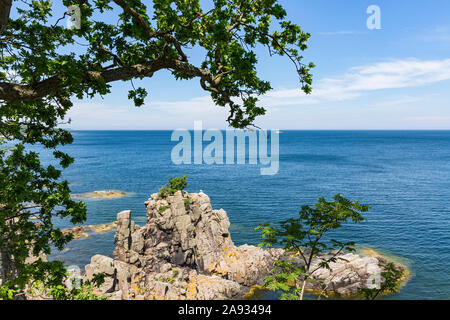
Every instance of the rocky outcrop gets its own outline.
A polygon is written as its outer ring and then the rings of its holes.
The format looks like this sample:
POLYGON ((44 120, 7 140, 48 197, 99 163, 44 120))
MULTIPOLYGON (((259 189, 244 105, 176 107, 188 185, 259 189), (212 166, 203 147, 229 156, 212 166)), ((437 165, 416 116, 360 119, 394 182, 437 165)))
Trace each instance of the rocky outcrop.
MULTIPOLYGON (((115 237, 114 259, 98 255, 92 257, 90 264, 85 267, 85 280, 90 280, 96 272, 105 274, 105 282, 98 290, 98 294, 103 294, 112 299, 170 299, 209 300, 242 299, 250 287, 261 284, 262 279, 273 266, 273 260, 286 258, 282 249, 263 249, 250 245, 235 246, 229 233, 230 222, 224 210, 213 210, 209 198, 205 193, 191 194, 180 190, 173 195, 163 199, 158 194, 154 194, 145 203, 147 210, 147 222, 145 226, 136 226, 132 219, 130 210, 121 212, 117 215, 117 231, 115 237)), ((372 276, 380 271, 379 267, 388 262, 382 258, 361 256, 353 254, 339 254, 338 259, 330 265, 333 271, 323 268, 318 268, 313 275, 318 281, 315 285, 309 284, 307 289, 311 292, 317 291, 344 295, 356 293, 359 288, 368 288, 372 276)), ((321 257, 316 258, 315 263, 318 267, 321 257)))
POLYGON ((153 194, 146 203, 148 220, 145 226, 139 227, 131 220, 131 211, 120 212, 117 217, 117 229, 115 241, 114 259, 95 255, 86 269, 86 279, 91 278, 94 273, 105 273, 108 278, 101 290, 104 294, 117 298, 119 291, 122 299, 229 299, 243 298, 249 287, 259 283, 262 277, 266 275, 273 264, 273 260, 279 258, 284 252, 279 249, 271 249, 267 250, 247 245, 236 247, 231 239, 229 232, 230 223, 225 210, 213 210, 208 196, 203 193, 195 194, 180 191, 164 199, 160 199, 158 194, 153 194))

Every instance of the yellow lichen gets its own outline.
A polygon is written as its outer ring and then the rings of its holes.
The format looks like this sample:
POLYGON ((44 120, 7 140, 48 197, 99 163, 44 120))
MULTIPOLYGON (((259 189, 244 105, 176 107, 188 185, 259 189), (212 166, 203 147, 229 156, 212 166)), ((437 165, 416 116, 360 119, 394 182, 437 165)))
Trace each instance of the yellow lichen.
POLYGON ((253 285, 255 286, 250 287, 249 291, 245 294, 243 299, 246 300, 260 300, 260 298, 264 295, 267 290, 263 286, 257 285, 253 285))
POLYGON ((197 283, 195 277, 191 277, 188 284, 187 283, 186 298, 189 300, 195 300, 197 293, 197 283))
POLYGON ((86 192, 88 193, 78 194, 73 194, 72 197, 78 199, 89 199, 96 200, 107 199, 111 199, 123 197, 127 196, 127 193, 123 192, 124 191, 110 190, 99 190, 101 191, 86 192))

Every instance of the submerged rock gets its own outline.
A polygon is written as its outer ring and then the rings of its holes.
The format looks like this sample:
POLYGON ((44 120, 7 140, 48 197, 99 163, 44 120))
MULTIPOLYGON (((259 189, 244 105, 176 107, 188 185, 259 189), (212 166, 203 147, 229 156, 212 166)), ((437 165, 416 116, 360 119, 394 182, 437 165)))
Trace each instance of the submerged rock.
POLYGON ((81 226, 77 226, 69 228, 63 229, 62 232, 64 235, 68 234, 72 234, 74 240, 85 238, 89 237, 90 234, 95 233, 100 233, 109 231, 114 229, 117 225, 117 221, 114 222, 106 224, 91 225, 81 226))
MULTIPOLYGON (((117 217, 117 231, 115 237, 114 259, 97 255, 92 258, 90 264, 85 267, 87 281, 96 273, 105 273, 105 282, 99 289, 99 294, 104 294, 111 299, 166 299, 213 300, 240 299, 254 295, 250 289, 261 288, 262 278, 268 274, 273 265, 273 260, 285 258, 284 250, 280 249, 264 249, 249 245, 235 246, 229 233, 230 222, 224 210, 213 210, 209 198, 205 193, 191 194, 179 190, 172 196, 162 199, 155 193, 145 203, 147 210, 147 225, 140 227, 135 225, 131 218, 131 211, 121 211, 117 217)), ((367 287, 371 276, 380 271, 379 267, 388 262, 382 258, 370 257, 342 253, 337 261, 331 264, 332 271, 320 267, 313 275, 321 283, 307 287, 310 292, 319 291, 344 295, 357 293, 358 289, 367 287)), ((320 262, 317 257, 315 264, 320 262)))
POLYGON ((124 191, 110 190, 99 190, 101 191, 96 191, 79 194, 73 194, 72 197, 76 199, 91 199, 96 200, 107 199, 111 199, 123 197, 127 196, 127 193, 123 192, 124 191))

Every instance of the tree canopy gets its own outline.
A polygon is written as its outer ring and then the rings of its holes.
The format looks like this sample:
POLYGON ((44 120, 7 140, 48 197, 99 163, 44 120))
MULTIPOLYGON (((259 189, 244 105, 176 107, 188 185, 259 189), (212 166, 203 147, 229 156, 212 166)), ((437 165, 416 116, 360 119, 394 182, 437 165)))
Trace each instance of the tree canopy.
MULTIPOLYGON (((202 88, 210 93, 215 103, 229 109, 228 122, 235 127, 245 127, 252 124, 257 116, 264 114, 264 108, 257 105, 257 96, 271 90, 270 83, 259 78, 256 70, 257 58, 254 48, 258 45, 266 46, 269 54, 286 56, 292 61, 304 91, 309 92, 312 78, 309 71, 313 64, 305 65, 302 61, 301 51, 305 50, 309 34, 303 32, 299 26, 286 19, 286 11, 274 0, 213 0, 210 11, 203 10, 198 0, 161 0, 147 1, 129 0, 63 1, 65 6, 78 5, 80 9, 80 29, 66 27, 64 18, 68 13, 54 12, 51 1, 36 0, 16 8, 19 18, 10 20, 2 32, 1 47, 3 54, 1 65, 0 99, 7 106, 18 104, 31 107, 41 103, 40 109, 50 106, 58 111, 56 115, 62 117, 71 106, 70 99, 73 95, 80 98, 109 93, 111 82, 136 78, 152 77, 156 72, 165 69, 170 70, 177 79, 198 79, 202 88), (198 66, 190 62, 189 51, 196 47, 203 48, 205 52, 203 60, 198 66), (114 23, 107 23, 115 13, 117 16, 114 23)), ((130 89, 129 96, 138 106, 143 104, 147 92, 145 88, 130 89)))
POLYGON ((60 128, 60 124, 68 121, 67 114, 74 98, 85 99, 110 93, 112 82, 130 81, 128 97, 137 106, 142 106, 147 95, 147 88, 133 86, 133 79, 149 78, 159 71, 168 69, 177 80, 197 79, 202 89, 209 92, 215 104, 228 109, 228 122, 232 127, 243 128, 253 125, 256 117, 265 114, 265 107, 258 104, 258 97, 271 89, 270 82, 259 77, 257 70, 258 58, 255 51, 258 46, 266 47, 269 55, 286 56, 299 76, 299 87, 308 94, 311 90, 312 77, 310 73, 313 64, 304 64, 301 52, 306 49, 309 36, 296 24, 288 20, 286 10, 275 0, 213 0, 206 3, 196 0, 155 0, 151 1, 131 0, 65 0, 54 4, 47 0, 0 0, 0 7, 0 199, 0 222, 1 276, 3 296, 16 296, 29 280, 41 278, 50 286, 59 282, 63 276, 61 263, 40 260, 24 264, 30 254, 50 253, 52 245, 61 248, 71 239, 53 225, 53 217, 57 216, 69 219, 74 223, 84 222, 86 215, 85 204, 71 200, 68 181, 61 181, 61 171, 75 160, 60 150, 59 146, 72 143, 73 139, 69 131, 60 128), (28 150, 27 145, 38 144, 52 151, 59 165, 42 166, 38 153, 28 150), (75 5, 79 8, 79 28, 66 28, 67 7, 75 5), (190 57, 191 51, 201 49, 204 55, 197 65, 190 57))

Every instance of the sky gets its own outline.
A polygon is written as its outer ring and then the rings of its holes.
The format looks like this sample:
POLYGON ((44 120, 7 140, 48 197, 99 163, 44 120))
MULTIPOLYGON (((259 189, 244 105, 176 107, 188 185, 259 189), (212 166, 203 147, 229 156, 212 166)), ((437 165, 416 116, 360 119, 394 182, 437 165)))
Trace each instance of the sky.
MULTIPOLYGON (((271 82, 273 90, 261 98, 261 104, 267 107, 267 114, 257 119, 255 123, 263 129, 332 130, 423 130, 450 129, 450 0, 425 0, 349 0, 343 1, 321 0, 280 0, 288 13, 288 18, 301 26, 303 30, 311 34, 308 49, 304 52, 305 62, 313 62, 317 67, 313 69, 313 93, 307 96, 300 91, 297 76, 290 61, 282 57, 269 57, 266 50, 258 50, 258 72, 262 78, 271 82), (371 15, 366 11, 370 5, 378 5, 381 13, 381 29, 370 30, 367 26, 367 20, 371 15)), ((122 82, 113 84, 112 93, 104 97, 74 101, 74 108, 68 113, 72 121, 68 128, 76 130, 139 130, 192 129, 195 120, 203 120, 203 128, 226 129, 227 110, 214 105, 208 94, 201 89, 197 80, 185 81, 175 81, 169 72, 164 71, 156 74, 153 78, 134 82, 147 88, 149 93, 144 107, 137 108, 126 98, 131 85, 122 82)), ((194 51, 190 57, 193 61, 200 58, 194 51)))

